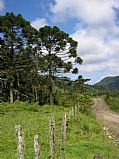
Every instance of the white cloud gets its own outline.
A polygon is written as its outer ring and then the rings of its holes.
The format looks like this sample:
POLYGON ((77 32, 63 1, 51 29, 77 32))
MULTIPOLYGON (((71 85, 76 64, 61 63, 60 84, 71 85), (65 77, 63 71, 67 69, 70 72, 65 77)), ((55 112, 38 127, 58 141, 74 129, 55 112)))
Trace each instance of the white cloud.
MULTIPOLYGON (((118 73, 119 74, 119 53, 119 38, 114 36, 115 37, 109 35, 109 38, 104 30, 103 34, 100 34, 100 30, 97 30, 98 32, 99 33, 95 32, 95 29, 90 30, 90 33, 88 29, 85 29, 85 31, 83 30, 78 31, 73 34, 72 36, 77 42, 78 40, 78 54, 82 57, 84 61, 84 65, 81 66, 80 69, 83 73, 93 73, 102 71, 102 73, 105 73, 104 70, 106 70, 111 73, 109 74, 114 74, 118 73)), ((111 33, 112 35, 112 32, 111 33)))
POLYGON ((31 26, 37 29, 38 30, 40 29, 38 28, 45 27, 43 26, 48 25, 46 19, 44 18, 37 18, 31 22, 31 26))
POLYGON ((119 2, 116 0, 72 0, 74 1, 68 0, 55 0, 55 4, 50 6, 51 11, 53 12, 55 16, 55 20, 59 21, 69 17, 76 18, 83 21, 88 24, 108 25, 112 24, 114 20, 116 15, 115 14, 115 10, 114 12, 113 7, 119 7, 119 2), (60 19, 58 18, 56 17, 60 17, 60 19))
POLYGON ((69 18, 75 18, 80 21, 78 21, 75 25, 76 32, 71 35, 77 42, 78 40, 78 54, 82 57, 84 61, 83 65, 81 65, 79 69, 81 74, 85 75, 90 78, 90 75, 95 77, 96 80, 96 78, 97 73, 101 77, 108 75, 119 75, 119 27, 116 23, 117 17, 116 11, 113 9, 115 8, 119 9, 119 0, 72 0, 74 1, 68 0, 55 0, 55 4, 51 5, 50 8, 52 12, 54 15, 54 20, 57 21, 61 22, 62 20, 66 20, 69 18))
POLYGON ((1 12, 4 8, 4 0, 0 0, 0 10, 1 12))
POLYGON ((84 73, 84 74, 88 75, 92 73, 97 71, 101 71, 104 70, 105 66, 105 65, 103 62, 101 66, 100 64, 100 68, 98 64, 91 64, 93 65, 88 64, 84 64, 80 66, 80 72, 84 73))
POLYGON ((111 51, 113 54, 115 54, 115 56, 117 57, 117 59, 119 58, 119 38, 115 38, 113 39, 109 42, 109 46, 110 46, 111 51), (117 55, 117 56, 116 55, 117 55))
POLYGON ((102 37, 98 31, 98 33, 94 31, 93 30, 89 32, 88 28, 86 31, 86 28, 84 32, 84 30, 81 30, 76 32, 72 35, 73 39, 76 39, 74 40, 78 41, 78 52, 80 56, 84 59, 84 63, 88 64, 91 63, 89 64, 100 62, 108 59, 107 58, 107 57, 111 58, 112 55, 110 49, 108 45, 106 45, 105 41, 102 37))

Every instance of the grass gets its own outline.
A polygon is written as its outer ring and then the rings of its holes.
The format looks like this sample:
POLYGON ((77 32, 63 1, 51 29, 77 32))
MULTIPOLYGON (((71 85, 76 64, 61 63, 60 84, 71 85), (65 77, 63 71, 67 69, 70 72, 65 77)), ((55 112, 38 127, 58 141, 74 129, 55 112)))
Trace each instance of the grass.
MULTIPOLYGON (((49 106, 47 105, 43 106, 39 106, 35 104, 24 103, 17 101, 13 104, 5 103, 1 103, 1 146, 0 144, 1 159, 17 159, 17 140, 15 130, 15 124, 22 124, 25 146, 25 159, 34 159, 33 141, 34 135, 38 134, 40 139, 41 153, 41 159, 50 159, 49 150, 49 135, 48 120, 50 116, 55 116, 56 124, 56 133, 55 138, 56 136, 56 149, 55 158, 57 159, 59 155, 60 134, 61 122, 62 122, 61 117, 63 111, 68 112, 72 109, 70 107, 54 106, 49 106)), ((66 146, 64 152, 62 149, 62 158, 69 159, 92 159, 94 155, 102 155, 106 159, 118 159, 119 153, 119 148, 112 143, 112 142, 108 140, 103 131, 102 126, 93 116, 94 115, 89 115, 82 113, 78 110, 78 116, 72 119, 69 124, 67 130, 67 139, 66 146)))

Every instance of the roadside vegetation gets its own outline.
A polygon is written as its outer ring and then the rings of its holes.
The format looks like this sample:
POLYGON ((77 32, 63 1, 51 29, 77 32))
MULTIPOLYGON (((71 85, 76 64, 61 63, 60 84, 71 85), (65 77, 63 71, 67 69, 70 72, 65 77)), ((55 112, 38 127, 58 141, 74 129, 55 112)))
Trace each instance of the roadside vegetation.
POLYGON ((116 112, 119 113, 119 97, 115 97, 107 95, 105 98, 105 102, 106 101, 108 105, 111 110, 116 112))

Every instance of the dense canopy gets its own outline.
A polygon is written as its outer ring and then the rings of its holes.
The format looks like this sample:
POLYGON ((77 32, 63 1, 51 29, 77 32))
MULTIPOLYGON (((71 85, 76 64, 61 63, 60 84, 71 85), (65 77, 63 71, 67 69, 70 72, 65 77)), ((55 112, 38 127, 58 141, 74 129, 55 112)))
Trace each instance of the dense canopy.
POLYGON ((82 59, 77 55, 77 42, 72 39, 68 34, 62 31, 56 26, 53 27, 47 26, 40 28, 38 32, 35 28, 31 27, 30 23, 26 20, 20 14, 16 15, 13 13, 7 13, 0 17, 0 74, 1 96, 1 100, 4 100, 12 102, 17 99, 22 100, 26 100, 35 101, 39 103, 44 103, 44 102, 48 103, 53 104, 55 99, 55 96, 53 91, 56 85, 56 77, 68 72, 73 73, 78 73, 78 67, 74 67, 82 63, 82 59))

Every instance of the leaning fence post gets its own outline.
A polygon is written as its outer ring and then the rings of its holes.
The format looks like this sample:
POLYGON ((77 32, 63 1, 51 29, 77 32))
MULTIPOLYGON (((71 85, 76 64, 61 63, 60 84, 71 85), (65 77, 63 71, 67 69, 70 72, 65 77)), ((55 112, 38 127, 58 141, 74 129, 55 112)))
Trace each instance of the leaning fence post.
POLYGON ((66 117, 66 113, 63 113, 62 117, 62 121, 61 132, 61 138, 60 149, 60 153, 59 158, 62 158, 62 149, 65 153, 65 147, 66 137, 67 125, 66 121, 67 123, 66 117))
POLYGON ((15 126, 16 132, 16 133, 18 140, 18 148, 17 149, 18 153, 18 157, 16 158, 20 159, 24 159, 24 143, 23 138, 22 129, 21 125, 17 125, 15 126))
POLYGON ((35 157, 33 158, 37 159, 40 159, 40 147, 39 142, 38 135, 35 135, 34 138, 34 147, 35 157))
POLYGON ((50 132, 49 130, 50 136, 50 153, 51 159, 54 159, 55 147, 55 122, 54 118, 50 118, 49 121, 49 128, 50 132))
POLYGON ((66 113, 63 114, 62 127, 62 142, 65 147, 66 135, 66 128, 67 130, 66 125, 66 113))

